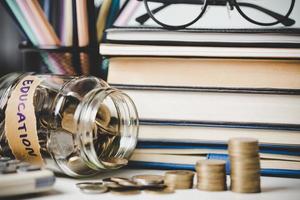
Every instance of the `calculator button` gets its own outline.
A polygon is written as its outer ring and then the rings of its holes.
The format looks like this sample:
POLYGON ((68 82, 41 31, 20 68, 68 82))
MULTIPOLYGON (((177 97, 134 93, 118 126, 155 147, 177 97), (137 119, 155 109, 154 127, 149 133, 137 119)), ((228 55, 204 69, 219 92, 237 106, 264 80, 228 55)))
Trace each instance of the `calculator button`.
POLYGON ((16 173, 17 172, 16 168, 11 167, 7 167, 7 168, 0 172, 3 174, 7 174, 16 173))
POLYGON ((21 163, 21 161, 17 160, 10 160, 6 162, 10 165, 17 165, 21 163))
POLYGON ((18 172, 27 171, 27 168, 31 166, 29 165, 31 164, 24 162, 21 163, 17 165, 17 170, 18 172))
POLYGON ((7 162, 11 160, 9 157, 0 157, 0 162, 7 162))
POLYGON ((25 168, 25 171, 36 171, 41 170, 41 167, 36 165, 30 165, 29 167, 25 168))

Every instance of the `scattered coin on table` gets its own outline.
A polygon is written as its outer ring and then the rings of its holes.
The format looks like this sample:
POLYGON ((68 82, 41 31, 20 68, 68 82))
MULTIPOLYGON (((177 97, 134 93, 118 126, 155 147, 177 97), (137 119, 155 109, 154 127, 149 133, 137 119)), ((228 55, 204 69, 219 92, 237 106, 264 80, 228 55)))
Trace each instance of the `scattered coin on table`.
POLYGON ((99 194, 104 193, 108 191, 108 189, 103 183, 87 182, 82 182, 84 183, 80 183, 76 184, 77 188, 78 186, 82 192, 89 194, 99 194))

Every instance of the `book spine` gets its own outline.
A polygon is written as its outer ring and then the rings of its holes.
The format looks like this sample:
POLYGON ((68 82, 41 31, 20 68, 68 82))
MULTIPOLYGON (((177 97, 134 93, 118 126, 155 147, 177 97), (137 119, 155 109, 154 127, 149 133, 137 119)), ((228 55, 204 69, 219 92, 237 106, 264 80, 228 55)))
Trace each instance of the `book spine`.
MULTIPOLYGON (((202 149, 223 150, 227 150, 227 145, 225 144, 213 143, 194 143, 174 142, 169 142, 143 141, 139 141, 137 145, 138 150, 139 149, 202 149)), ((300 147, 298 146, 290 146, 276 145, 260 144, 260 153, 279 154, 295 156, 300 156, 300 147)))
MULTIPOLYGON (((195 165, 183 164, 164 163, 160 162, 152 162, 134 161, 130 161, 128 167, 131 168, 143 168, 150 169, 171 170, 195 170, 195 165)), ((261 169, 261 175, 264 176, 287 177, 298 178, 300 178, 300 170, 277 169, 261 169)), ((230 163, 228 157, 228 155, 224 154, 209 154, 206 159, 212 159, 225 160, 226 162, 226 172, 229 176, 230 172, 230 163)))

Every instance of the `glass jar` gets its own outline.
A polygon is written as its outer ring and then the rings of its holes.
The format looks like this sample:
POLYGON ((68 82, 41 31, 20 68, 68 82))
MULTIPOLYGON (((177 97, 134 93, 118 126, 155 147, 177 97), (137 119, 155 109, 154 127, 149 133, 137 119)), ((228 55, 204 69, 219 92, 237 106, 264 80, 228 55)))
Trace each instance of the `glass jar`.
POLYGON ((133 101, 124 93, 111 87, 105 82, 95 77, 75 77, 60 75, 53 75, 21 74, 13 73, 0 78, 0 155, 14 158, 36 164, 42 164, 53 170, 62 172, 73 177, 92 175, 100 171, 119 168, 126 165, 137 143, 138 125, 138 115, 133 101))

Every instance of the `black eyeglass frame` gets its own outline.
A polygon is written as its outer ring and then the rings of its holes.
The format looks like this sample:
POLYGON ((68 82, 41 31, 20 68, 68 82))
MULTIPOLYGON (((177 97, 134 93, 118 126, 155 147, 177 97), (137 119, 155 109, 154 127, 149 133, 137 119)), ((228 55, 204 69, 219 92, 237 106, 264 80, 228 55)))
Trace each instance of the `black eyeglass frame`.
MULTIPOLYGON (((236 0, 202 0, 204 4, 203 5, 201 13, 193 20, 192 21, 182 25, 175 26, 167 24, 164 23, 156 19, 148 5, 148 0, 142 0, 144 3, 147 13, 152 20, 163 27, 170 30, 177 30, 186 28, 192 25, 198 21, 203 15, 210 4, 208 3, 212 2, 211 6, 212 5, 217 5, 216 3, 222 2, 226 4, 228 2, 232 10, 235 7, 241 16, 248 21, 254 24, 262 26, 272 26, 283 22, 288 19, 290 15, 294 8, 295 2, 295 0, 290 0, 292 1, 289 9, 285 16, 279 17, 281 19, 277 19, 277 21, 268 23, 259 22, 252 19, 245 14, 240 7, 239 2, 238 4, 236 0)), ((260 7, 260 8, 272 13, 273 15, 277 15, 279 16, 280 15, 264 8, 260 7)), ((293 23, 283 23, 286 27, 295 23, 295 21, 291 22, 293 23)), ((159 0, 151 0, 149 1, 158 2, 162 2, 159 0)), ((166 3, 164 7, 165 7, 171 4, 172 3, 166 3)), ((242 3, 246 6, 247 3, 242 3)), ((179 2, 174 1, 177 3, 179 2)))

